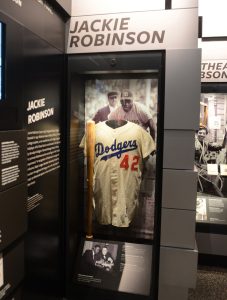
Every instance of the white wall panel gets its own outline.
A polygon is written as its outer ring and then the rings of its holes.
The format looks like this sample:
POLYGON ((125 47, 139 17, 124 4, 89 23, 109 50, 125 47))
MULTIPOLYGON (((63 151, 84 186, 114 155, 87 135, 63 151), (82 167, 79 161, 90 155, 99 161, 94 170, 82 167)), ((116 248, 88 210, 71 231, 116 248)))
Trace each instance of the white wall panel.
MULTIPOLYGON (((129 13, 94 14, 83 16, 72 17, 68 23, 67 30, 68 32, 67 53, 85 53, 104 52, 127 51, 178 49, 189 49, 197 47, 198 25, 198 18, 197 9, 192 8, 190 9, 169 10, 157 11, 149 11, 129 13), (116 34, 118 38, 116 39, 116 34)), ((188 57, 183 60, 189 60, 188 57)))
POLYGON ((172 0, 172 9, 179 8, 183 8, 198 7, 198 0, 172 0))
POLYGON ((85 15, 105 14, 112 13, 116 13, 133 11, 137 11, 158 10, 165 9, 165 0, 141 0, 137 1, 127 0, 116 0, 112 1, 108 0, 94 0, 96 1, 86 0, 81 1, 79 0, 72 0, 72 16, 85 15))
POLYGON ((202 48, 202 60, 217 59, 227 59, 227 41, 203 41, 199 40, 198 47, 201 48, 202 48))
POLYGON ((226 16, 227 6, 227 1, 225 0, 199 0, 199 15, 203 17, 202 34, 203 37, 210 37, 227 36, 227 20, 226 16))

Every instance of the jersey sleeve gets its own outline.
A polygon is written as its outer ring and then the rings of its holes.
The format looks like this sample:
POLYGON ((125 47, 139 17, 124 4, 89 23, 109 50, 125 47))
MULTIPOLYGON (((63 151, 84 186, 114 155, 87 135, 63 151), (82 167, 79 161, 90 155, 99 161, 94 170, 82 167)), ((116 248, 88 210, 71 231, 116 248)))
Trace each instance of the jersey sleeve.
POLYGON ((147 131, 142 128, 141 129, 141 145, 142 157, 145 158, 149 155, 156 149, 156 145, 153 139, 147 131))

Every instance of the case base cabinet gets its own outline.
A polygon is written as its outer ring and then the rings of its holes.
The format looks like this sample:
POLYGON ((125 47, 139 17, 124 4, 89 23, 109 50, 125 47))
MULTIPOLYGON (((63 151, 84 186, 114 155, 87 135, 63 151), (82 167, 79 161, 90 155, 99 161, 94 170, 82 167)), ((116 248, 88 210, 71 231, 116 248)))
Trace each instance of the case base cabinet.
POLYGON ((160 252, 160 263, 159 296, 158 300, 165 300, 169 299, 180 300, 188 300, 188 288, 195 288, 196 284, 197 265, 198 253, 196 245, 194 250, 168 247, 161 247, 160 252))
POLYGON ((169 299, 180 300, 187 300, 188 298, 188 288, 184 288, 176 286, 159 285, 159 300, 165 300, 169 299))
POLYGON ((204 254, 218 255, 222 256, 226 256, 227 254, 227 235, 217 234, 209 233, 205 233, 197 232, 196 237, 199 253, 204 254))
POLYGON ((163 170, 161 235, 160 261, 159 276, 159 295, 158 300, 183 300, 188 298, 188 288, 195 288, 196 282, 198 253, 195 240, 196 192, 197 188, 196 181, 197 175, 194 169, 194 145, 195 131, 199 122, 200 75, 200 71, 201 53, 200 49, 172 49, 166 51, 165 96, 164 144, 163 159, 163 170))

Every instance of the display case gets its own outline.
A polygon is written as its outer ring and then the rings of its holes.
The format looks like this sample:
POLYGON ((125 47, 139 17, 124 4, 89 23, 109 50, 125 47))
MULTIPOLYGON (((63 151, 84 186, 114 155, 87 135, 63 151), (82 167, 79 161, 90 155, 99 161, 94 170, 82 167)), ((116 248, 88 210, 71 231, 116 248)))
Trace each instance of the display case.
POLYGON ((145 299, 156 295, 159 259, 161 190, 163 137, 164 93, 164 82, 163 73, 165 52, 153 52, 113 54, 73 55, 68 57, 69 79, 69 97, 68 126, 70 130, 70 139, 68 173, 70 177, 68 184, 68 196, 69 202, 67 208, 68 227, 67 236, 68 243, 67 254, 68 297, 73 300, 73 295, 79 291, 86 296, 93 295, 95 290, 95 297, 105 296, 109 299, 120 299, 124 293, 125 299, 145 299))
POLYGON ((227 92, 225 84, 207 84, 203 83, 200 104, 200 125, 196 133, 195 140, 195 166, 198 172, 197 195, 197 207, 196 211, 197 229, 197 239, 200 256, 200 261, 210 264, 215 262, 222 265, 224 261, 222 257, 226 255, 226 251, 225 246, 226 242, 227 214, 227 143, 227 92))
POLYGON ((200 127, 196 134, 195 147, 195 163, 198 173, 198 183, 197 206, 197 222, 204 222, 214 224, 227 224, 227 192, 226 188, 227 180, 226 141, 226 124, 227 119, 226 115, 227 109, 227 94, 221 93, 208 93, 210 94, 203 93, 201 96, 201 108, 200 127))

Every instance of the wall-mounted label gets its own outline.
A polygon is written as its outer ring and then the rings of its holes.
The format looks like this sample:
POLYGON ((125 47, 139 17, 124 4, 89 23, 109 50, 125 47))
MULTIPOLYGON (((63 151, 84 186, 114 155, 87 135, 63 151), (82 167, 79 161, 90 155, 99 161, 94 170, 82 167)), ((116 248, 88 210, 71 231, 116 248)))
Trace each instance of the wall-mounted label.
POLYGON ((6 164, 18 159, 20 154, 20 148, 19 144, 12 140, 8 140, 1 143, 1 165, 6 164))
POLYGON ((28 127, 27 140, 27 184, 28 188, 27 211, 29 212, 40 206, 47 193, 46 186, 46 176, 50 176, 60 168, 60 145, 61 139, 59 127, 56 123, 56 117, 58 117, 59 109, 55 102, 50 101, 47 97, 28 99, 26 108, 27 114, 27 123, 28 127))
POLYGON ((201 64, 201 81, 204 82, 227 82, 227 60, 203 60, 201 64))
POLYGON ((207 164, 207 174, 210 175, 218 175, 218 165, 216 164, 207 164))
POLYGON ((221 116, 217 116, 213 115, 208 117, 210 118, 209 122, 209 128, 212 129, 221 129, 221 116))
POLYGON ((117 241, 95 240, 85 240, 81 248, 81 250, 77 258, 78 260, 77 266, 75 272, 75 282, 81 284, 98 288, 121 292, 150 296, 151 273, 152 251, 152 246, 148 245, 131 243, 125 243, 117 241), (89 260, 88 257, 92 257, 92 251, 97 245, 100 252, 97 251, 96 256, 89 260), (102 254, 104 249, 108 250, 106 254, 102 254))
POLYGON ((17 181, 19 177, 20 171, 18 164, 13 164, 14 162, 18 163, 17 162, 20 156, 20 148, 19 144, 12 140, 8 140, 1 143, 1 165, 7 165, 7 167, 1 169, 1 185, 4 186, 12 182, 13 182, 17 181))
MULTIPOLYGON (((28 186, 34 185, 38 179, 38 178, 42 177, 47 174, 60 168, 60 133, 59 129, 52 129, 48 130, 40 130, 28 132, 27 143, 28 147, 27 148, 27 176, 28 186)), ((35 203, 40 202, 40 200, 44 197, 38 193, 29 198, 33 207, 34 201, 35 203)))
POLYGON ((4 283, 4 279, 3 266, 3 257, 1 253, 0 255, 0 289, 2 287, 4 283))
POLYGON ((173 10, 151 11, 131 13, 127 13, 100 15, 89 16, 71 17, 68 32, 68 36, 67 53, 105 52, 116 51, 135 51, 142 50, 165 49, 185 49, 197 47, 197 9, 186 9, 184 10, 173 10))
POLYGON ((227 176, 227 164, 220 164, 220 174, 223 176, 227 176))
POLYGON ((26 132, 23 130, 16 130, 14 131, 4 131, 0 132, 0 191, 22 182, 22 181, 26 180, 26 132))

